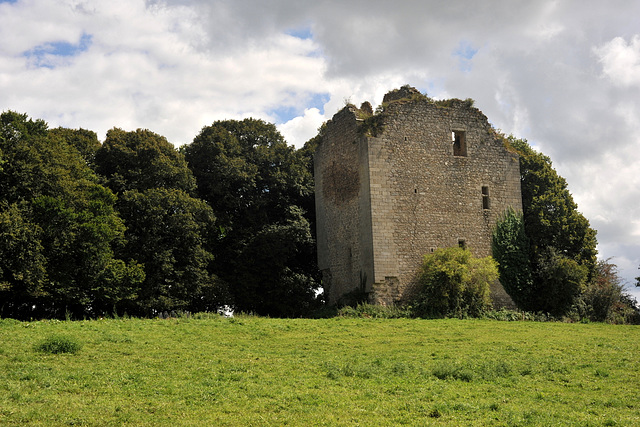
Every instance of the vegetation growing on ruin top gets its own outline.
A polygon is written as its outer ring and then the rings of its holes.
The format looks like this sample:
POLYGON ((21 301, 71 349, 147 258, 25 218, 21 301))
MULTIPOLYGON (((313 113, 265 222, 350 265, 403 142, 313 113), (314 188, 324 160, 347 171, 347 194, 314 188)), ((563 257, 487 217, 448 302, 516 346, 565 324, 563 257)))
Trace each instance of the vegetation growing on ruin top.
POLYGON ((439 108, 451 108, 461 105, 467 108, 473 108, 475 100, 469 98, 462 100, 455 98, 440 100, 435 100, 420 92, 415 88, 405 84, 401 88, 392 90, 385 95, 382 103, 378 106, 374 112, 370 103, 366 101, 358 108, 349 102, 346 107, 352 110, 360 122, 358 126, 358 133, 365 136, 376 137, 383 132, 385 119, 390 113, 390 107, 393 105, 424 102, 431 104, 439 108))

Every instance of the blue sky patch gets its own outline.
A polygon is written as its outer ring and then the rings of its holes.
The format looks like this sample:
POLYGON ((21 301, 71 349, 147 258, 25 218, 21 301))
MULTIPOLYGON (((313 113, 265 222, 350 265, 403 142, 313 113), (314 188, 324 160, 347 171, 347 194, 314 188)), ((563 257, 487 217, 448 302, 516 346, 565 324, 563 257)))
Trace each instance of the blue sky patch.
POLYGON ((291 29, 285 32, 287 34, 294 37, 305 40, 308 39, 312 39, 313 35, 310 27, 306 26, 308 27, 302 27, 291 29))
POLYGON ((273 115, 276 123, 278 124, 285 123, 295 117, 299 116, 300 109, 295 106, 291 105, 282 105, 277 108, 270 111, 270 115, 273 115))
POLYGON ((459 69, 464 72, 468 72, 471 71, 471 59, 475 56, 479 49, 473 47, 471 43, 463 40, 459 44, 457 48, 453 51, 453 56, 458 57, 459 61, 459 69))
MULTIPOLYGON (((276 124, 285 123, 294 118, 303 115, 305 109, 316 108, 324 115, 324 106, 330 99, 330 93, 313 93, 300 102, 294 105, 290 104, 281 105, 277 108, 270 111, 270 114, 275 117, 276 124)), ((296 95, 293 93, 292 98, 296 95)))
POLYGON ((469 42, 465 41, 461 41, 458 46, 456 50, 454 51, 454 55, 462 58, 468 60, 472 59, 479 50, 475 48, 469 42))
POLYGON ((17 2, 17 0, 0 0, 0 4, 5 3, 13 4, 17 2))
POLYGON ((83 33, 78 43, 74 44, 64 41, 60 41, 42 44, 22 54, 29 59, 37 67, 54 68, 57 62, 56 57, 70 57, 75 56, 82 52, 87 51, 92 42, 92 36, 88 34, 83 33))
POLYGON ((321 114, 324 114, 324 106, 330 99, 330 93, 316 93, 312 95, 310 100, 307 104, 306 108, 317 108, 321 114))

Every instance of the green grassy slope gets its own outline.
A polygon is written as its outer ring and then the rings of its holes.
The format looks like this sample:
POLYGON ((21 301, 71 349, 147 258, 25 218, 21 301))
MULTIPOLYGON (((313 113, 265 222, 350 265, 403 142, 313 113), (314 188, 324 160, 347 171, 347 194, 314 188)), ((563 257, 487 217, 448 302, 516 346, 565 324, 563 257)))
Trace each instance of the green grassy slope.
POLYGON ((361 425, 365 426, 417 425, 640 425, 640 328, 632 326, 457 320, 390 320, 356 319, 289 320, 248 317, 228 318, 143 320, 136 319, 65 322, 48 321, 23 323, 0 319, 0 425, 361 425), (77 353, 51 354, 35 350, 37 345, 56 334, 83 345, 77 353))

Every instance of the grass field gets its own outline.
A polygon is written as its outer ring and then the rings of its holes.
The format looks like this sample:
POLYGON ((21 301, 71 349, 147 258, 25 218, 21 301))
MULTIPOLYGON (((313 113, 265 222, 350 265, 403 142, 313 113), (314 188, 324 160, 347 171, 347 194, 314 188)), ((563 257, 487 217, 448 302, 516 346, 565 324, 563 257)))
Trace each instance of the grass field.
POLYGON ((461 320, 294 319, 288 320, 251 317, 222 318, 214 317, 157 320, 123 319, 65 322, 47 321, 23 323, 0 319, 0 425, 237 425, 258 426, 281 425, 350 425, 373 426, 406 425, 518 425, 640 426, 640 328, 636 326, 461 320), (51 353, 38 347, 52 337, 82 346, 73 353, 51 353))

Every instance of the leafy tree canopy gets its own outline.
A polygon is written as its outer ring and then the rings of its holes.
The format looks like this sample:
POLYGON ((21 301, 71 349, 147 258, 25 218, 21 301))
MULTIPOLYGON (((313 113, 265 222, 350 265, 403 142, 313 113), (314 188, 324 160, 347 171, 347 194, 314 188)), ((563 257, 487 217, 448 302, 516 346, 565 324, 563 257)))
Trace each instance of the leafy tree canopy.
POLYGON ((129 313, 143 315, 153 315, 163 311, 179 310, 202 311, 213 311, 227 302, 224 288, 212 271, 213 256, 208 249, 209 242, 215 239, 215 218, 211 208, 203 201, 193 198, 181 190, 157 188, 142 191, 129 190, 124 193, 118 203, 120 214, 127 224, 126 236, 128 241, 122 253, 123 259, 135 259, 144 264, 146 276, 140 288, 135 302, 126 307, 129 313))
POLYGON ((137 293, 135 301, 130 301, 126 308, 127 312, 142 315, 153 315, 159 312, 175 310, 213 310, 227 302, 224 287, 213 272, 212 244, 217 241, 216 217, 208 203, 194 197, 196 182, 183 154, 177 150, 163 137, 147 130, 128 132, 114 128, 108 132, 105 142, 95 155, 97 170, 104 175, 112 189, 119 192, 117 207, 127 226, 125 235, 126 243, 119 253, 122 259, 138 261, 144 265, 145 278, 137 293))
POLYGON ((49 134, 65 140, 70 145, 74 147, 78 151, 85 161, 91 168, 95 168, 95 155, 97 151, 101 146, 96 133, 92 131, 80 128, 81 129, 71 129, 59 127, 49 131, 49 134))
POLYGON ((273 124, 254 119, 246 119, 241 121, 229 120, 216 122, 212 125, 204 128, 191 144, 184 147, 184 152, 198 182, 199 196, 210 203, 222 225, 237 227, 269 223, 280 218, 283 211, 290 205, 300 205, 306 199, 313 198, 313 180, 310 171, 299 153, 286 143, 273 124))
POLYGON ((567 187, 566 180, 558 175, 553 168, 550 158, 533 150, 528 144, 526 140, 511 137, 507 138, 509 144, 520 156, 520 163, 524 220, 526 233, 530 240, 535 255, 549 247, 554 248, 558 253, 573 259, 580 264, 586 266, 591 274, 595 271, 597 250, 596 231, 590 227, 588 220, 577 210, 577 206, 567 187))
POLYGON ((222 234, 216 244, 216 271, 229 285, 237 309, 272 315, 288 315, 301 314, 305 307, 315 303, 314 290, 319 286, 315 264, 315 243, 308 218, 313 216, 313 180, 306 158, 286 143, 273 124, 254 119, 218 121, 204 128, 183 151, 198 183, 198 195, 212 206, 222 234))
POLYGON ((13 112, 7 112, 0 114, 0 149, 6 162, 0 174, 0 280, 4 312, 18 317, 45 316, 62 316, 67 311, 78 316, 103 312, 128 293, 119 288, 127 282, 134 282, 141 272, 132 265, 126 278, 119 272, 124 281, 113 281, 110 296, 103 293, 104 285, 100 280, 107 275, 113 275, 120 266, 113 252, 123 241, 124 226, 114 209, 116 198, 112 192, 99 184, 99 180, 75 147, 64 138, 70 134, 64 131, 49 131, 45 122, 13 112))
POLYGON ((106 139, 101 148, 97 150, 95 157, 96 171, 107 179, 107 184, 114 192, 119 193, 134 189, 141 191, 154 188, 179 189, 189 194, 193 193, 195 189, 195 180, 185 161, 184 156, 180 153, 163 137, 148 130, 139 129, 131 132, 127 132, 116 127, 107 132, 106 139))

